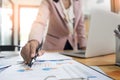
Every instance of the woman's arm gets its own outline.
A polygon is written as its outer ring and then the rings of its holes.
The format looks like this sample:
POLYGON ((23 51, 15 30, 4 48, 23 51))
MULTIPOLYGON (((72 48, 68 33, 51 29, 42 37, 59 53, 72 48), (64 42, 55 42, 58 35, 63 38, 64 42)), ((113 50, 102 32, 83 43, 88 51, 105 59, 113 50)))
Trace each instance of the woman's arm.
POLYGON ((43 38, 43 35, 47 25, 48 19, 49 21, 50 13, 50 8, 49 10, 50 6, 48 2, 48 0, 43 0, 40 5, 38 14, 36 18, 36 19, 32 25, 31 31, 29 37, 29 41, 31 40, 35 40, 39 41, 40 44, 43 38))

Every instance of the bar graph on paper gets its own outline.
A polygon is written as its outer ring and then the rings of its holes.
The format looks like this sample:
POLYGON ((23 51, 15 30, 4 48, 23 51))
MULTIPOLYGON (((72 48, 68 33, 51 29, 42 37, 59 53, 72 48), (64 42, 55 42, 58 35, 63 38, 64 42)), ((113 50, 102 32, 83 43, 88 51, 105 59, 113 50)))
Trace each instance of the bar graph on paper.
MULTIPOLYGON (((87 75, 89 74, 86 75, 85 71, 81 69, 81 71, 77 70, 79 69, 74 66, 72 65, 74 65, 74 61, 72 60, 61 60, 59 61, 55 60, 53 61, 36 61, 33 65, 31 69, 26 69, 28 68, 26 67, 23 68, 25 69, 21 68, 23 69, 19 69, 16 71, 21 73, 22 72, 28 72, 28 70, 30 71, 35 70, 39 70, 39 72, 44 72, 42 74, 46 73, 49 75, 46 77, 55 76, 58 80, 62 79, 66 80, 70 80, 73 79, 71 80, 78 79, 87 79, 88 75, 90 78, 92 76, 93 77, 91 74, 87 75)), ((96 78, 95 75, 94 78, 96 78)))
POLYGON ((69 60, 39 60, 34 63, 32 67, 33 68, 28 68, 26 65, 22 64, 18 65, 14 65, 8 68, 0 74, 1 80, 19 80, 17 79, 26 80, 50 80, 52 79, 48 79, 50 78, 55 78, 53 79, 51 80, 55 80, 112 80, 112 79, 92 69, 86 66, 71 59, 69 60), (15 74, 15 78, 14 76, 15 74))
POLYGON ((58 80, 59 79, 70 79, 68 80, 72 79, 72 80, 76 79, 80 79, 95 78, 93 79, 97 78, 97 77, 91 74, 85 70, 80 67, 76 66, 78 65, 73 65, 76 63, 72 60, 59 60, 61 61, 55 60, 57 61, 53 60, 55 61, 51 61, 47 60, 49 61, 36 61, 32 67, 33 71, 34 69, 49 73, 52 73, 52 76, 56 76, 58 80))

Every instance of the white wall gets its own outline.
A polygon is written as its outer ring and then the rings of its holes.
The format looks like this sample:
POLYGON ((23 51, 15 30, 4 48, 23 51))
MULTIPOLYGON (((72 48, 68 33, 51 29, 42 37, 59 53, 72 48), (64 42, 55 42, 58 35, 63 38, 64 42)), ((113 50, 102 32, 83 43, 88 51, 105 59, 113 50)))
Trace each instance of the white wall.
POLYGON ((12 0, 13 2, 17 4, 28 5, 39 5, 41 1, 42 0, 12 0))
POLYGON ((18 43, 18 26, 19 28, 18 21, 18 9, 19 5, 38 5, 39 6, 41 2, 41 0, 11 0, 14 2, 15 6, 13 7, 15 8, 14 15, 15 13, 14 18, 14 30, 15 30, 14 34, 15 32, 14 36, 15 40, 14 39, 14 44, 17 45, 18 43))
MULTIPOLYGON (((13 27, 14 25, 14 32, 15 30, 14 35, 14 45, 18 45, 18 29, 19 25, 18 22, 19 24, 18 19, 18 11, 19 5, 28 5, 35 6, 33 5, 37 6, 38 5, 39 6, 41 2, 41 0, 11 0, 14 4, 14 9, 15 9, 13 13, 14 13, 14 22, 13 27)), ((5 8, 11 8, 11 4, 10 4, 9 0, 0 0, 0 3, 2 3, 2 7, 5 8)), ((8 39, 6 39, 4 35, 1 33, 1 32, 5 32, 3 31, 1 31, 2 30, 0 26, 0 29, 0 42, 1 44, 1 40, 2 39, 4 38, 1 38, 1 36, 1 35, 4 36, 5 39, 6 40, 2 40, 3 41, 7 41, 7 40, 11 41, 8 39)), ((0 18, 0 25, 1 27, 1 23, 2 19, 1 21, 1 15, 0 18)), ((11 36, 10 35, 10 37, 11 37, 11 36)), ((2 43, 3 43, 4 42, 2 42, 2 43)), ((5 42, 5 43, 6 43, 7 42, 5 42)), ((8 43, 9 43, 9 42, 8 41, 8 43)))
POLYGON ((110 7, 111 3, 110 4, 111 0, 82 0, 83 4, 82 2, 83 6, 83 10, 85 14, 89 14, 91 10, 96 9, 101 9, 110 11, 111 9, 111 5, 110 7))

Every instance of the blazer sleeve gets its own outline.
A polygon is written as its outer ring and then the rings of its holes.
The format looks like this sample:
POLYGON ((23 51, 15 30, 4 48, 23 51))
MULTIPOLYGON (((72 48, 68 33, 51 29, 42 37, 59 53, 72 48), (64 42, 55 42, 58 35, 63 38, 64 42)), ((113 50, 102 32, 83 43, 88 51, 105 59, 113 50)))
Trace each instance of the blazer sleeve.
POLYGON ((80 18, 78 23, 77 30, 77 36, 78 42, 80 49, 82 47, 86 47, 86 32, 84 22, 84 17, 82 11, 81 9, 81 11, 80 18))
POLYGON ((50 16, 50 12, 49 7, 50 9, 49 5, 50 6, 47 0, 43 0, 40 5, 38 14, 35 21, 33 22, 31 30, 29 36, 29 42, 31 40, 35 40, 39 41, 40 44, 44 36, 43 34, 44 34, 47 24, 48 20, 50 16))

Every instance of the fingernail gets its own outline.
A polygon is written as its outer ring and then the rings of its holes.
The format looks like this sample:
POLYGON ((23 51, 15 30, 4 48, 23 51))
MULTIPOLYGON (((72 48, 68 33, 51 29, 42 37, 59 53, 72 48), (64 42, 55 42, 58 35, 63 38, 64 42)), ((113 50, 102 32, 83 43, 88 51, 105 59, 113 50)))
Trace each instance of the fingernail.
POLYGON ((34 57, 35 56, 35 52, 34 54, 31 54, 31 57, 34 57))
POLYGON ((41 51, 38 52, 39 56, 43 55, 42 54, 41 51))

